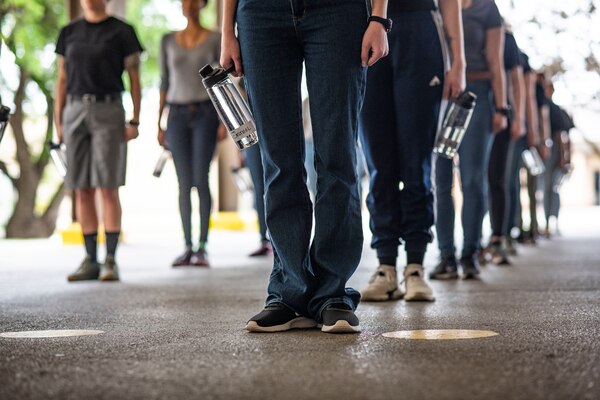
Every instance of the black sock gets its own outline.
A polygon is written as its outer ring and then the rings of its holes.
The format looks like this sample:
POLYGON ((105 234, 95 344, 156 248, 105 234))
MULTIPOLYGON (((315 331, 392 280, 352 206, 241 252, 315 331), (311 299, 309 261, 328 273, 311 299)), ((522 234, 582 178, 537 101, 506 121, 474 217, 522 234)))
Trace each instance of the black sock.
POLYGON ((408 251, 406 252, 407 256, 407 264, 417 264, 422 265, 424 260, 425 252, 423 251, 408 251))
POLYGON ((84 242, 86 250, 86 252, 88 256, 92 262, 97 262, 97 233, 91 233, 89 234, 84 234, 84 242))
POLYGON ((106 232, 106 241, 107 255, 115 256, 118 243, 120 234, 120 230, 115 232, 106 232))
POLYGON ((382 257, 378 258, 380 265, 384 264, 387 265, 396 266, 396 258, 394 257, 385 257, 381 258, 382 257))

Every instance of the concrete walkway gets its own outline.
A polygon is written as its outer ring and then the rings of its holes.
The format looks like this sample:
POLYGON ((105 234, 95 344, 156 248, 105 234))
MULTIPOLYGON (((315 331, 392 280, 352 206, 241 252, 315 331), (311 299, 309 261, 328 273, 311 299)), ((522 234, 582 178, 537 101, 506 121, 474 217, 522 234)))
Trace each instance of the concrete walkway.
MULTIPOLYGON (((122 283, 66 283, 65 276, 81 261, 82 249, 61 245, 55 238, 48 241, 0 241, 0 332, 60 329, 93 329, 105 332, 94 336, 36 339, 0 338, 0 399, 394 399, 600 399, 600 239, 598 209, 578 216, 578 225, 564 226, 565 236, 539 242, 538 247, 521 247, 512 267, 485 266, 482 281, 432 282, 438 300, 431 304, 396 302, 384 304, 360 304, 362 335, 326 335, 317 330, 266 335, 245 333, 244 322, 262 307, 271 260, 254 260, 246 257, 256 243, 253 233, 213 232, 209 246, 213 269, 171 269, 168 264, 180 249, 176 243, 132 243, 121 247, 118 258, 122 266, 122 283), (383 337, 384 332, 417 329, 482 329, 497 332, 498 336, 480 339, 452 340, 408 340, 383 337)), ((350 284, 359 287, 366 283, 376 262, 373 252, 365 247, 363 262, 350 284)), ((436 256, 433 250, 425 263, 432 268, 436 256)))

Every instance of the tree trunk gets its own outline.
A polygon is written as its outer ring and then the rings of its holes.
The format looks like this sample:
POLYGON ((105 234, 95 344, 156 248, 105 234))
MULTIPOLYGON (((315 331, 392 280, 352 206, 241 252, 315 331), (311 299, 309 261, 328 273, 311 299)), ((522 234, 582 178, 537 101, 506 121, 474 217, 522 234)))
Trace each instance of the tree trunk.
MULTIPOLYGON (((13 182, 18 194, 18 199, 12 215, 6 227, 6 237, 11 238, 42 238, 49 237, 55 230, 58 209, 64 196, 64 192, 62 183, 54 195, 46 211, 41 215, 36 215, 35 210, 37 191, 44 168, 47 163, 47 159, 37 163, 32 156, 26 142, 23 128, 24 116, 22 106, 25 95, 25 88, 29 80, 28 74, 21 69, 21 73, 19 85, 15 95, 15 111, 11 118, 10 123, 15 139, 17 150, 17 159, 21 173, 13 182)), ((52 108, 48 107, 48 112, 52 113, 52 108)))

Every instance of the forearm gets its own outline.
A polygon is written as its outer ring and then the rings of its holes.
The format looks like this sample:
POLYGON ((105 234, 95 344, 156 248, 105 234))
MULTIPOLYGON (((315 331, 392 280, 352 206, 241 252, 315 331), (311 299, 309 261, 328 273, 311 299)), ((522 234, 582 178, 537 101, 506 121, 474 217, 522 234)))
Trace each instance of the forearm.
POLYGON ((541 139, 544 141, 551 138, 551 134, 550 115, 549 106, 545 105, 541 108, 540 114, 541 120, 540 126, 541 130, 541 139))
POLYGON ((441 0, 439 3, 440 10, 443 20, 447 39, 452 55, 452 66, 463 68, 466 64, 464 50, 464 38, 462 21, 460 4, 460 0, 441 0))
POLYGON ((235 17, 237 6, 237 0, 223 0, 223 8, 222 27, 222 31, 223 35, 235 35, 235 17))
POLYGON ((133 120, 139 121, 140 112, 141 106, 141 85, 140 81, 139 70, 130 71, 130 90, 133 106, 133 120))
POLYGON ((65 68, 64 63, 64 59, 61 57, 59 57, 58 64, 58 70, 56 86, 55 90, 54 109, 54 120, 57 130, 62 127, 62 115, 64 107, 66 103, 67 87, 67 80, 65 68))
POLYGON ((387 17, 387 8, 388 0, 372 0, 372 14, 373 16, 377 16, 385 18, 387 17))
POLYGON ((162 90, 160 91, 159 104, 158 123, 158 128, 160 131, 161 127, 161 122, 164 110, 166 103, 166 91, 162 90))
POLYGON ((538 107, 537 102, 535 95, 535 76, 531 71, 525 75, 525 87, 526 109, 526 113, 528 126, 529 143, 535 143, 538 141, 539 129, 538 107))
POLYGON ((523 72, 521 67, 516 67, 511 70, 511 79, 514 101, 515 111, 515 119, 521 122, 525 122, 525 86, 524 81, 523 72))
POLYGON ((492 77, 491 81, 494 98, 495 103, 496 107, 500 107, 503 108, 507 106, 506 85, 506 79, 505 72, 500 62, 493 64, 491 69, 492 77))

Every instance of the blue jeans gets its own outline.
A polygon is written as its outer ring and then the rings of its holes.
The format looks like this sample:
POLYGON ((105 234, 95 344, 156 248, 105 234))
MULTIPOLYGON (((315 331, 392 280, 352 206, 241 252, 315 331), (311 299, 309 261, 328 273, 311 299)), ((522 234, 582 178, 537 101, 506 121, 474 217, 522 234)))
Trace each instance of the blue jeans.
POLYGON ((432 150, 438 124, 444 77, 444 63, 440 39, 430 11, 390 15, 396 24, 389 36, 390 52, 388 56, 369 69, 367 91, 360 119, 360 135, 370 175, 370 190, 367 200, 370 216, 370 225, 373 236, 371 244, 380 259, 397 258, 399 241, 404 239, 406 251, 425 252, 427 245, 432 239, 431 227, 434 223, 433 196, 431 179, 432 165, 432 150), (430 86, 431 82, 437 76, 440 85, 430 86), (403 189, 398 188, 402 181, 403 189))
POLYGON ((560 206, 560 196, 559 192, 555 190, 555 184, 559 179, 562 173, 560 165, 560 149, 558 141, 560 139, 555 136, 554 138, 555 142, 550 151, 550 156, 545 163, 546 170, 544 174, 544 191, 543 202, 546 221, 552 216, 558 217, 560 206))
POLYGON ((245 163, 250 173, 254 188, 255 202, 255 208, 257 212, 260 233, 262 242, 263 241, 267 240, 267 228, 265 220, 264 197, 264 177, 260 150, 259 146, 252 146, 244 150, 245 163))
MULTIPOLYGON (((477 103, 469 126, 458 152, 459 158, 459 168, 463 197, 462 221, 464 236, 462 256, 467 257, 478 252, 484 214, 487 208, 486 184, 488 163, 492 140, 491 125, 493 105, 491 88, 488 81, 474 81, 467 84, 466 90, 475 93, 477 97, 477 103)), ((436 229, 440 252, 444 255, 454 255, 456 251, 454 240, 455 209, 452 196, 453 178, 453 161, 439 156, 436 162, 436 229)))
POLYGON ((504 235, 509 238, 512 230, 512 229, 517 226, 517 214, 520 214, 521 207, 520 204, 520 193, 521 189, 520 176, 520 172, 522 164, 522 154, 527 146, 527 137, 526 135, 516 140, 511 140, 509 147, 507 165, 506 178, 508 197, 504 225, 505 230, 504 235))
POLYGON ((364 0, 239 0, 237 10, 238 33, 249 98, 259 134, 265 179, 265 198, 266 220, 274 250, 274 263, 269 282, 267 304, 283 303, 298 313, 320 320, 323 309, 331 303, 344 303, 355 309, 361 296, 356 290, 344 287, 360 262, 363 238, 358 183, 355 166, 358 116, 364 94, 366 69, 361 66, 361 41, 367 25, 368 11, 364 0), (314 207, 315 227, 314 239, 311 244, 312 205, 306 185, 305 156, 300 87, 303 61, 305 61, 311 111, 317 178, 317 193, 314 207))
POLYGON ((170 105, 166 135, 169 148, 172 153, 179 185, 179 208, 186 246, 192 246, 191 227, 191 193, 192 187, 196 187, 199 198, 200 216, 200 236, 199 241, 202 243, 207 241, 212 201, 209 185, 209 168, 215 151, 217 130, 219 122, 216 112, 210 101, 184 105, 170 105))

